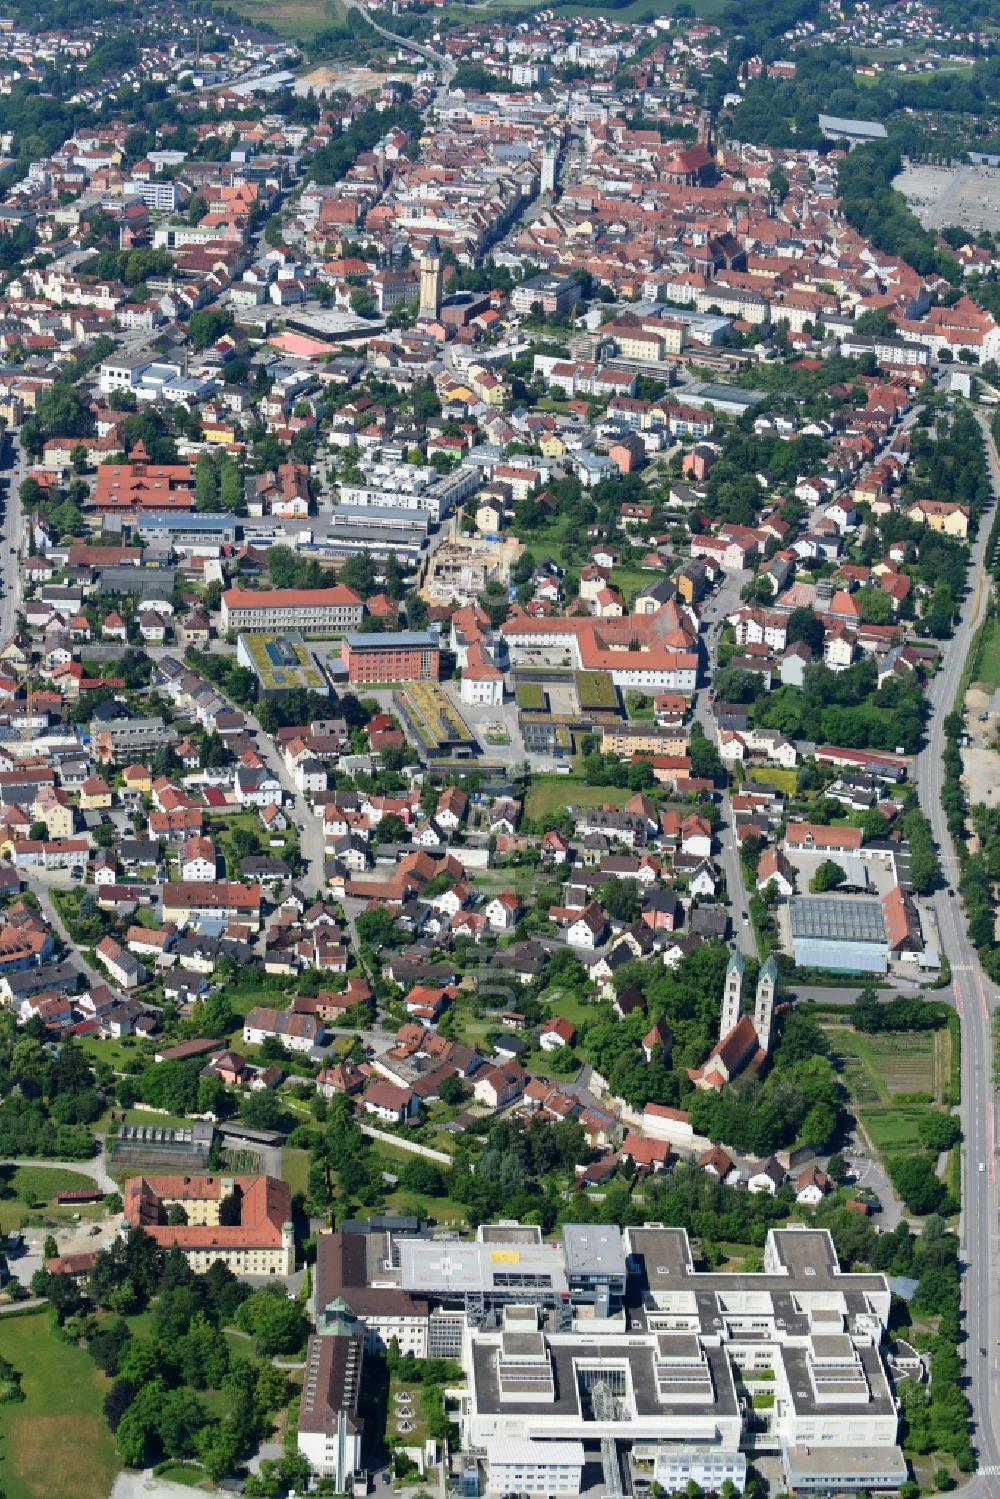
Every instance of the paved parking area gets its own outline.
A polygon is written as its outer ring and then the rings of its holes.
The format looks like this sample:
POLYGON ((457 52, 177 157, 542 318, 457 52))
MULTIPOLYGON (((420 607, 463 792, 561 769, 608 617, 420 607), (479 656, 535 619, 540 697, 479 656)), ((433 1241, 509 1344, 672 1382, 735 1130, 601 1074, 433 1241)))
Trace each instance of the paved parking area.
POLYGON ((934 228, 954 224, 977 231, 984 230, 993 231, 1000 228, 1000 169, 983 166, 964 165, 952 168, 907 163, 891 185, 905 196, 910 207, 925 228, 934 228))
POLYGON ((512 667, 522 666, 539 669, 548 667, 562 669, 572 668, 574 664, 573 655, 566 645, 555 645, 544 647, 526 647, 510 644, 509 651, 510 662, 512 667))
MULTIPOLYGON (((849 869, 851 865, 860 862, 853 858, 848 862, 833 854, 817 850, 786 850, 786 854, 798 875, 798 890, 803 893, 808 893, 809 882, 821 864, 829 860, 849 869)), ((892 860, 886 863, 877 858, 863 860, 863 870, 867 873, 869 893, 883 895, 897 885, 897 873, 892 860)))

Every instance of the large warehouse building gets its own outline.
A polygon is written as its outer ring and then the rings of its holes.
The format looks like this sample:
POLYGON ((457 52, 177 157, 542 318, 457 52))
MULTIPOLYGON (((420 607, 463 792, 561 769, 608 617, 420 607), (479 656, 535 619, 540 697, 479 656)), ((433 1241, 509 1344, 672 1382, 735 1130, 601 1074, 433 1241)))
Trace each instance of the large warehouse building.
POLYGON ((796 895, 789 900, 790 935, 796 964, 800 967, 847 973, 885 973, 888 967, 889 947, 882 904, 878 897, 851 897, 832 895, 796 895))

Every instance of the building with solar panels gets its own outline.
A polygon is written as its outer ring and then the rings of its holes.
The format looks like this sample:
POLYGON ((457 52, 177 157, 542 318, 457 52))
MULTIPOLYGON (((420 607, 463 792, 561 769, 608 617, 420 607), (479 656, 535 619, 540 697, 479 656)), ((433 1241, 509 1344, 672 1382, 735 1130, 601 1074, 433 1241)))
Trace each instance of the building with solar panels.
POLYGON ((793 896, 789 902, 790 937, 796 964, 800 967, 847 973, 886 973, 888 965, 889 947, 881 901, 876 897, 851 897, 826 894, 793 896))

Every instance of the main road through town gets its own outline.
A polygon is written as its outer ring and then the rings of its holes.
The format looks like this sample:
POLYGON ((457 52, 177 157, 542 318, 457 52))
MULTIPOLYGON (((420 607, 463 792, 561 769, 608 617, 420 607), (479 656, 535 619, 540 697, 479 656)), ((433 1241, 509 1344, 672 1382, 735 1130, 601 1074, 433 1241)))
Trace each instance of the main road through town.
MULTIPOLYGON (((748 572, 725 573, 720 590, 708 601, 702 615, 704 630, 703 646, 708 664, 707 678, 697 692, 694 717, 711 743, 715 744, 716 734, 709 693, 717 660, 718 644, 722 628, 729 614, 739 607, 741 589, 752 574, 748 572)), ((757 950, 752 928, 744 916, 750 892, 745 891, 730 798, 726 792, 722 805, 722 821, 717 833, 735 944, 744 956, 757 957, 757 950)))
POLYGON ((0 645, 6 644, 15 632, 17 624, 17 608, 21 593, 20 552, 22 544, 19 488, 25 476, 25 466, 20 443, 12 433, 0 433, 0 501, 3 507, 0 513, 0 645))
MULTIPOLYGON (((998 992, 983 973, 969 938, 957 891, 958 867, 942 806, 944 722, 953 707, 972 636, 985 617, 990 591, 987 550, 993 515, 985 516, 973 552, 970 585, 954 637, 943 646, 941 665, 927 692, 932 712, 925 745, 916 759, 915 778, 921 805, 929 817, 944 873, 943 888, 934 901, 941 945, 951 964, 955 1004, 961 1017, 963 1162, 961 1245, 966 1340, 963 1344, 974 1427, 972 1440, 978 1456, 978 1473, 966 1491, 1000 1495, 1000 1425, 994 1405, 1000 1395, 1000 1301, 995 1274, 999 1232, 995 1154, 996 1124, 991 1016, 998 992)), ((988 452, 995 495, 1000 495, 1000 464, 985 418, 980 417, 988 452)))

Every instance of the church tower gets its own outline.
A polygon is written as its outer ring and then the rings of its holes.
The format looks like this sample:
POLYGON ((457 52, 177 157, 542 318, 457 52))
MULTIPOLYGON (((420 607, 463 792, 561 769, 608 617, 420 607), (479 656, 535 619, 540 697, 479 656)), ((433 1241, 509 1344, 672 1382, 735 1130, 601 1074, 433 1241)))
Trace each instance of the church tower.
POLYGON ((558 145, 556 141, 551 135, 547 135, 544 142, 540 182, 540 192, 544 195, 552 195, 555 189, 556 173, 558 157, 558 145))
POLYGON ((737 1024, 740 1018, 744 977, 744 961, 740 953, 734 952, 730 958, 726 970, 720 1031, 720 1040, 724 1039, 737 1024))
POLYGON ((442 297, 443 273, 443 262, 437 237, 433 235, 420 259, 419 319, 426 321, 436 319, 440 312, 442 297))
POLYGON ((769 1052, 770 1045, 774 1006, 778 977, 778 971, 773 954, 767 960, 760 970, 756 992, 754 1015, 754 1025, 760 1047, 763 1052, 769 1052))
POLYGON ((697 130, 696 143, 711 150, 711 138, 712 128, 711 115, 708 109, 703 109, 699 112, 697 130))

